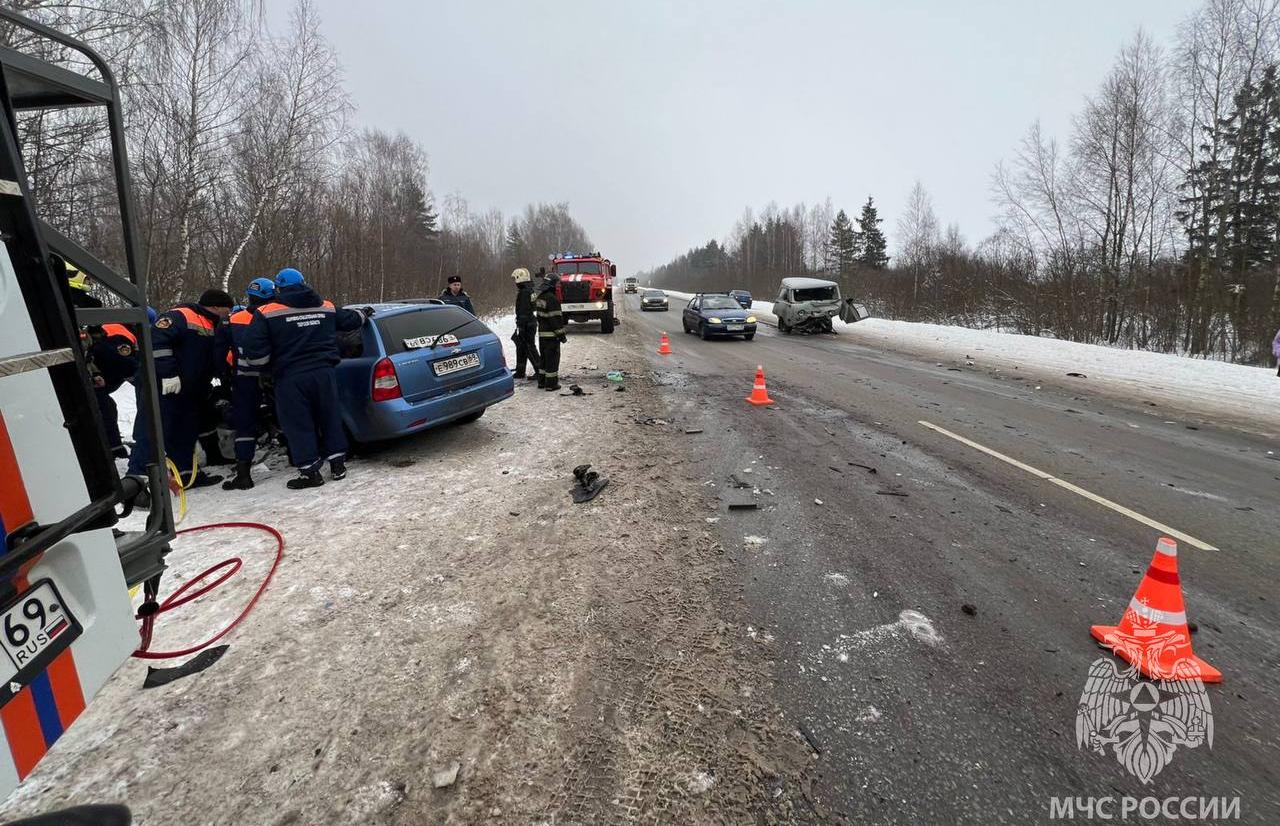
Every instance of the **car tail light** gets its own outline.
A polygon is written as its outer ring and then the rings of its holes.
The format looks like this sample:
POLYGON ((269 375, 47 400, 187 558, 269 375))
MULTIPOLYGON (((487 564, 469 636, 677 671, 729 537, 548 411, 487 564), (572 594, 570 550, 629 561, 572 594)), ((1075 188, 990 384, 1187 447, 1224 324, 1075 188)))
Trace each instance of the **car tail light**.
POLYGON ((376 363, 373 371, 372 400, 377 402, 400 398, 402 394, 394 364, 389 358, 383 358, 376 363))

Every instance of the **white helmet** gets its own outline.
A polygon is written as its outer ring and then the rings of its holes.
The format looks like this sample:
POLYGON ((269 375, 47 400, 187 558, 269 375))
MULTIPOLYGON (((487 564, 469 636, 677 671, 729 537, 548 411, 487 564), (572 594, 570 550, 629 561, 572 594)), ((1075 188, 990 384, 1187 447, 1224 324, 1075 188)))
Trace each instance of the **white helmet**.
POLYGON ((528 269, 521 267, 512 271, 511 276, 514 282, 518 284, 532 281, 531 280, 531 275, 528 269))

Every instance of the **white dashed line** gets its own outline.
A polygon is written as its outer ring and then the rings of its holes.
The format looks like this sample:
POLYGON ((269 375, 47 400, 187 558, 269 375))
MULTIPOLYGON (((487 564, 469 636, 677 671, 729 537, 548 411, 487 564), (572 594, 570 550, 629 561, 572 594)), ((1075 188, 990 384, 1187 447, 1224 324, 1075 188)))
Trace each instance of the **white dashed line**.
POLYGON ((1089 491, 943 428, 921 419, 918 424, 1022 470, 1038 478, 1056 485, 1187 544, 1202 550, 1216 551, 1218 548, 1089 491))

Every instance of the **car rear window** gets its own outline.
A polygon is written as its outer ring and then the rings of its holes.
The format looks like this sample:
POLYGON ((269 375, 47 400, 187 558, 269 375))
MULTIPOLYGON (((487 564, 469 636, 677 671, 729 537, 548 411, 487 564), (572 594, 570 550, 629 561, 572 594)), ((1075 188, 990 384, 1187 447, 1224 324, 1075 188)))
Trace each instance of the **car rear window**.
POLYGON ((451 331, 458 339, 491 333, 487 326, 462 309, 450 306, 428 307, 422 309, 374 319, 382 339, 387 355, 395 355, 406 351, 405 340, 429 336, 437 336, 451 331))

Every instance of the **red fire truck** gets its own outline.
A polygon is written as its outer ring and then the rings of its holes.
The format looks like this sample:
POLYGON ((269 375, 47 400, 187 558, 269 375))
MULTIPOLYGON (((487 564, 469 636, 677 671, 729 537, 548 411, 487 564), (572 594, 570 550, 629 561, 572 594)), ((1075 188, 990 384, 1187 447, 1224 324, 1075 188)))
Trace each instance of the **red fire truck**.
POLYGON ((552 270, 560 275, 560 296, 563 314, 567 321, 580 322, 600 320, 602 334, 613 333, 616 320, 614 307, 613 284, 616 274, 616 266, 598 252, 586 254, 565 252, 552 255, 552 270))

